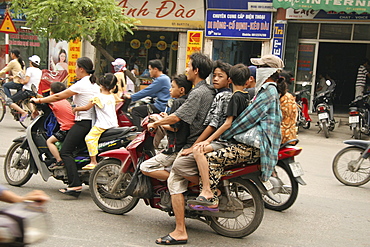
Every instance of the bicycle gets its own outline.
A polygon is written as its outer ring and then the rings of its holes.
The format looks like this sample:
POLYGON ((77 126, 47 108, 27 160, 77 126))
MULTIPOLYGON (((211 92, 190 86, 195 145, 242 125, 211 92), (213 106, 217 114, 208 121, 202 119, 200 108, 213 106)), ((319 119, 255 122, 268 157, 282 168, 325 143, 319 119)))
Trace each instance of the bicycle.
MULTIPOLYGON (((33 109, 30 102, 30 98, 29 97, 14 103, 16 103, 17 104, 28 113, 28 117, 22 122, 20 122, 20 114, 15 110, 10 108, 10 111, 13 116, 15 121, 18 121, 19 121, 22 127, 27 128, 28 126, 31 122, 32 121, 31 116, 33 109)), ((5 115, 6 111, 6 95, 3 88, 3 85, 8 78, 0 78, 0 85, 1 83, 0 90, 0 122, 2 121, 5 115)), ((35 96, 37 95, 36 88, 32 86, 32 90, 35 94, 35 96)))

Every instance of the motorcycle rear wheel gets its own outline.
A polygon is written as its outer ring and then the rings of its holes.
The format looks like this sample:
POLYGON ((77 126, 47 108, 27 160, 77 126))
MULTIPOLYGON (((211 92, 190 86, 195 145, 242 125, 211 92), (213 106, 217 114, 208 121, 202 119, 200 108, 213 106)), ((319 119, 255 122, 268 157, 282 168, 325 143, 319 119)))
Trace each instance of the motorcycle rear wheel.
POLYGON ((370 181, 370 159, 364 159, 360 167, 357 171, 354 168, 357 162, 360 158, 362 154, 365 150, 361 148, 353 146, 345 148, 338 152, 334 158, 332 166, 333 172, 336 178, 342 183, 349 186, 358 186, 363 185, 370 181))
POLYGON ((235 238, 239 238, 244 237, 251 234, 257 229, 261 222, 263 218, 264 212, 263 201, 260 192, 254 184, 248 180, 239 179, 235 179, 230 181, 230 196, 237 198, 243 202, 244 208, 242 214, 235 218, 226 218, 210 216, 207 216, 207 220, 211 221, 210 225, 213 230, 219 234, 225 236, 235 238))
POLYGON ((4 163, 4 175, 7 181, 10 185, 17 186, 21 186, 28 182, 32 175, 33 175, 30 170, 30 154, 28 149, 20 149, 21 143, 13 143, 9 149, 6 155, 4 163))
POLYGON ((355 125, 357 126, 352 128, 353 132, 353 137, 356 139, 361 139, 361 130, 360 126, 355 125))
POLYGON ((112 187, 116 181, 120 174, 121 161, 114 159, 107 159, 100 162, 94 169, 90 175, 89 182, 89 187, 92 198, 96 205, 105 212, 112 214, 120 215, 126 213, 130 211, 138 204, 139 198, 128 196, 124 196, 126 188, 131 180, 132 173, 125 173, 118 187, 117 188, 116 192, 112 193, 111 192, 112 187))
POLYGON ((288 169, 279 162, 275 167, 276 177, 271 177, 270 180, 273 185, 274 185, 273 192, 275 196, 279 197, 280 203, 275 202, 266 195, 263 195, 262 199, 263 198, 266 208, 277 211, 282 211, 287 209, 292 206, 297 198, 299 189, 298 183, 293 176, 292 171, 288 169))
POLYGON ((326 138, 329 138, 329 131, 328 124, 327 120, 322 120, 322 127, 324 134, 326 138))

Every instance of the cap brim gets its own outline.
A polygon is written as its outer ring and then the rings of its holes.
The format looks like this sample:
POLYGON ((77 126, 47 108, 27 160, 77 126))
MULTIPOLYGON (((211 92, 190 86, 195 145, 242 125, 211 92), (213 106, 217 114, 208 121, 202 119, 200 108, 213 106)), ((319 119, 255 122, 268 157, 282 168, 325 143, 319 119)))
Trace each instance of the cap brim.
POLYGON ((117 65, 115 62, 111 62, 111 63, 113 66, 117 65))
POLYGON ((261 60, 263 59, 257 58, 251 58, 250 60, 252 64, 257 65, 264 65, 265 63, 261 60))

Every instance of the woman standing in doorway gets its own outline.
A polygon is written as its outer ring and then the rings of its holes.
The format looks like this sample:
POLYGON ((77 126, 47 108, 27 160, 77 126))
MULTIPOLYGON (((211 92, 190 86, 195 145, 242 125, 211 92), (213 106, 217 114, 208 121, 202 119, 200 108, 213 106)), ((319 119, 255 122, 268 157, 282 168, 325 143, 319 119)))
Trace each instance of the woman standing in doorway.
MULTIPOLYGON (((94 114, 94 109, 92 108, 85 111, 80 111, 75 114, 75 124, 69 131, 64 141, 63 146, 60 151, 60 155, 67 170, 68 180, 68 188, 58 190, 64 194, 76 197, 80 195, 82 187, 82 183, 78 175, 78 170, 72 153, 76 148, 85 144, 84 138, 90 130, 92 126, 92 121, 94 114)), ((69 88, 61 92, 45 98, 37 99, 32 99, 37 103, 50 103, 71 97, 73 95, 73 101, 76 106, 84 106, 90 102, 94 95, 100 92, 100 88, 96 83, 96 77, 94 76, 93 63, 89 58, 85 57, 77 58, 76 68, 75 70, 76 76, 79 80, 69 88)))

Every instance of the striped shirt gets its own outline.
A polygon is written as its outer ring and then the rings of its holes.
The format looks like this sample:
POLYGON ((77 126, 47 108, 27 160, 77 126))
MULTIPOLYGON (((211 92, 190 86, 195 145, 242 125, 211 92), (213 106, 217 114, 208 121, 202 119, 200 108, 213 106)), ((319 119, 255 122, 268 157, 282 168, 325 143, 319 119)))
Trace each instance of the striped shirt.
POLYGON ((278 152, 281 142, 281 132, 280 127, 282 118, 281 114, 279 96, 276 87, 276 83, 272 82, 264 83, 256 96, 255 100, 234 120, 230 129, 224 132, 221 139, 231 140, 234 135, 244 132, 256 126, 261 139, 260 149, 261 159, 262 180, 267 181, 271 175, 278 159, 278 152))
POLYGON ((205 121, 204 125, 213 127, 217 129, 223 125, 226 120, 227 116, 227 112, 228 104, 233 94, 232 95, 231 89, 227 88, 226 88, 216 94, 212 104, 205 121))
POLYGON ((364 65, 360 65, 358 69, 357 79, 356 80, 356 84, 354 85, 359 86, 365 86, 366 82, 366 76, 368 73, 368 72, 365 66, 364 65))
POLYGON ((191 147, 207 126, 203 124, 204 122, 212 103, 215 95, 215 91, 213 87, 205 82, 207 81, 201 81, 191 90, 186 101, 182 105, 182 106, 173 113, 175 115, 183 121, 189 124, 190 130, 190 134, 184 147, 185 148, 191 147))

